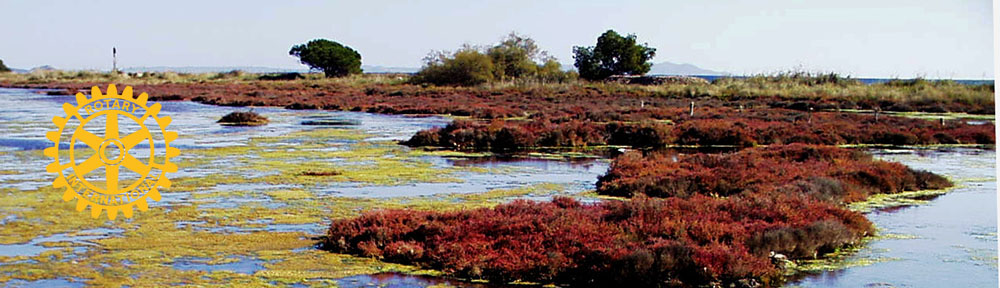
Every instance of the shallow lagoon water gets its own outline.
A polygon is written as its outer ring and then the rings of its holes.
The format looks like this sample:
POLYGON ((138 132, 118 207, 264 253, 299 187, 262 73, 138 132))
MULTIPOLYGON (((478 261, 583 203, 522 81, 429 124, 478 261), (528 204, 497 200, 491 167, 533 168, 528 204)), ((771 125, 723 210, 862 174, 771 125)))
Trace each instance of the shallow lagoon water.
MULTIPOLYGON (((323 125, 302 125, 302 121, 324 117, 350 120, 359 125, 336 125, 332 127, 357 129, 368 135, 361 141, 398 141, 407 139, 421 129, 446 126, 451 120, 442 116, 416 117, 338 111, 300 111, 277 108, 252 108, 257 112, 270 118, 269 125, 253 127, 239 127, 216 125, 215 121, 222 115, 235 111, 245 111, 249 108, 213 106, 190 102, 159 102, 162 106, 161 113, 174 119, 168 129, 181 132, 181 137, 171 144, 183 150, 245 145, 252 137, 266 137, 330 127, 323 125)), ((473 166, 509 169, 512 173, 503 175, 468 173, 456 175, 464 181, 458 185, 415 183, 397 186, 377 186, 339 183, 322 190, 339 196, 368 197, 424 196, 441 193, 476 193, 498 188, 512 188, 527 184, 554 182, 572 185, 573 191, 592 189, 597 176, 606 171, 608 161, 591 160, 571 162, 533 159, 517 159, 500 161, 476 162, 432 156, 426 156, 419 159, 440 167, 455 166, 473 166), (390 192, 405 189, 409 192, 390 192)), ((61 102, 75 103, 74 96, 43 94, 45 90, 0 88, 0 107, 20 107, 1 113, 0 121, 9 121, 0 127, 0 150, 41 150, 52 145, 45 137, 45 132, 55 130, 51 122, 51 116, 62 116, 61 102)), ((209 167, 193 167, 170 174, 172 178, 210 174, 218 166, 228 165, 224 158, 209 167)), ((49 160, 37 159, 32 163, 19 163, 14 159, 0 164, 0 170, 22 171, 24 166, 45 166, 49 160)), ((346 139, 326 143, 320 151, 345 150, 353 140, 346 139)), ((14 173, 0 176, 0 181, 37 179, 37 175, 32 173, 14 173)), ((255 190, 285 188, 259 184, 241 184, 244 188, 220 185, 212 189, 246 189, 251 185, 255 190)), ((22 190, 47 185, 48 181, 30 182, 18 181, 22 190)), ((245 177, 258 177, 274 174, 265 170, 245 177)), ((127 121, 119 121, 121 126, 134 125, 127 121)), ((321 160, 336 162, 344 160, 334 158, 321 160)), ((134 150, 149 147, 139 143, 134 150)), ((297 143, 268 143, 272 145, 297 143)), ((242 157, 256 157, 256 155, 242 155, 242 157)), ((188 157, 182 153, 181 158, 188 157)))
MULTIPOLYGON (((396 273, 382 273, 373 275, 360 275, 343 278, 336 281, 338 287, 347 288, 374 287, 413 288, 433 286, 444 287, 456 286, 461 287, 487 288, 492 287, 501 287, 503 286, 475 283, 471 283, 437 277, 415 276, 396 273)), ((526 287, 534 287, 532 286, 522 285, 526 287)))
POLYGON ((44 245, 62 242, 66 242, 82 246, 89 246, 96 245, 91 241, 106 238, 122 233, 123 231, 119 229, 107 229, 100 228, 94 229, 82 230, 71 234, 63 233, 47 236, 36 237, 27 243, 15 244, 0 244, 0 256, 5 256, 9 257, 16 256, 29 256, 38 255, 44 252, 58 249, 58 247, 48 247, 44 245))
MULTIPOLYGON (((232 273, 247 277, 279 267, 286 260, 269 255, 287 253, 298 260, 330 253, 312 250, 309 238, 324 234, 328 219, 275 218, 262 211, 275 210, 286 216, 301 208, 313 209, 312 214, 328 210, 326 198, 357 199, 359 205, 380 205, 364 199, 382 199, 405 207, 408 203, 464 201, 447 195, 468 195, 541 184, 547 191, 510 197, 543 198, 556 194, 575 194, 593 189, 597 176, 607 170, 608 160, 567 161, 532 159, 511 159, 491 161, 474 161, 424 152, 412 157, 410 149, 394 144, 423 129, 447 125, 452 119, 437 116, 423 117, 391 116, 357 112, 299 111, 276 108, 253 108, 271 119, 270 125, 255 127, 229 127, 216 124, 218 118, 232 111, 244 111, 249 108, 218 107, 189 102, 160 102, 162 114, 174 119, 169 128, 182 134, 172 145, 182 149, 181 156, 172 160, 176 163, 190 163, 169 175, 175 186, 162 191, 162 200, 150 204, 151 211, 136 213, 191 213, 191 207, 199 211, 171 222, 170 227, 181 233, 251 236, 266 233, 307 236, 296 239, 307 245, 288 252, 260 251, 241 252, 241 247, 224 248, 238 253, 168 258, 152 267, 166 267, 178 275, 203 272, 223 278, 232 273), (268 153, 276 154, 293 167, 299 162, 306 166, 321 161, 334 167, 370 168, 390 159, 399 163, 443 171, 433 182, 391 177, 373 182, 331 181, 273 183, 274 177, 285 177, 281 169, 270 169, 266 162, 275 160, 262 155, 231 153, 225 148, 255 145, 268 153), (302 125, 303 121, 319 118, 347 119, 347 125, 302 125), (338 138, 341 132, 315 138, 308 132, 331 128, 355 131, 338 138), (332 157, 317 159, 309 153, 298 156, 303 151, 322 153, 348 153, 346 158, 332 157), (224 153, 207 155, 198 152, 218 149, 224 153), (241 219, 246 212, 261 218, 241 219), (243 164, 255 165, 246 169, 231 169, 243 164), (357 149, 370 149, 357 155, 349 154, 357 149), (291 157, 279 155, 286 149, 293 153, 291 157), (368 155, 386 149, 390 154, 368 155), (292 191, 293 196, 282 196, 281 191, 292 191), (303 136, 284 137, 297 132, 303 136)), ((63 115, 62 102, 75 102, 74 96, 46 95, 30 89, 0 89, 0 170, 0 186, 8 197, 21 193, 37 194, 51 186, 52 175, 44 171, 51 159, 41 156, 41 150, 51 145, 44 132, 55 130, 50 118, 63 115)), ((121 237, 143 241, 143 236, 133 234, 132 227, 125 230, 101 228, 79 232, 70 227, 67 233, 30 234, 25 242, 0 245, 0 268, 29 264, 50 267, 37 261, 49 254, 66 256, 52 261, 86 260, 101 257, 103 239, 121 237)), ((64 277, 18 279, 17 272, 4 284, 29 287, 77 285, 94 279, 68 279, 64 277)), ((0 233, 15 233, 4 228, 10 223, 36 221, 30 217, 17 217, 36 205, 49 206, 44 204, 0 206, 0 212, 11 215, 0 220, 0 233)), ((122 265, 129 275, 143 275, 133 270, 150 264, 138 265, 135 261, 95 262, 95 269, 122 265)), ((102 219, 92 222, 98 227, 128 226, 135 219, 111 221, 102 219)), ((379 263, 366 269, 376 271, 400 271, 393 266, 379 263)), ((120 251, 123 255, 163 252, 140 247, 136 252, 120 251)), ((67 213, 86 223, 90 216, 69 209, 67 213)), ((138 129, 134 123, 120 121, 123 130, 138 129)), ((333 200, 345 202, 330 204, 351 206, 354 200, 333 200)), ((68 206, 55 198, 51 205, 68 206)), ((70 143, 62 143, 59 148, 66 149, 70 143)), ((359 272, 331 272, 322 275, 359 272)), ((341 277, 326 277, 330 282, 341 277)), ((73 148, 87 148, 79 143, 73 148)), ((350 259, 347 263, 364 262, 350 259)), ((338 259, 348 256, 329 256, 338 259)))
POLYGON ((610 163, 605 160, 583 160, 571 161, 540 159, 510 159, 481 161, 472 161, 465 159, 439 159, 427 159, 438 162, 440 166, 474 167, 496 169, 505 173, 486 173, 464 172, 457 175, 464 182, 440 183, 410 183, 405 185, 387 186, 359 186, 352 184, 332 184, 319 189, 320 193, 345 197, 378 198, 431 196, 441 194, 480 193, 495 189, 512 189, 525 186, 546 183, 562 184, 565 190, 575 193, 595 189, 596 178, 606 172, 610 163))
POLYGON ((878 240, 869 243, 856 254, 848 257, 848 262, 863 259, 878 259, 872 264, 816 274, 790 284, 790 286, 821 287, 997 287, 997 193, 995 165, 995 152, 976 149, 950 149, 946 150, 876 150, 871 152, 879 158, 903 163, 915 169, 927 170, 947 176, 959 186, 925 204, 871 212, 866 215, 879 229, 879 233, 904 236, 878 240))
POLYGON ((249 259, 244 257, 233 259, 234 261, 228 263, 218 264, 213 264, 205 263, 211 259, 178 259, 173 265, 174 269, 185 270, 208 271, 228 271, 246 274, 252 274, 255 272, 263 269, 263 261, 256 259, 249 259))
MULTIPOLYGON (((805 277, 791 284, 801 286, 854 287, 870 285, 997 287, 995 152, 972 149, 873 151, 878 157, 947 175, 962 186, 923 205, 873 212, 867 215, 884 233, 908 236, 873 241, 851 259, 886 259, 867 266, 859 266, 805 277)), ((343 201, 395 201, 398 205, 425 200, 440 201, 462 201, 448 195, 474 195, 499 190, 541 185, 558 188, 518 194, 500 200, 521 199, 545 200, 554 195, 574 195, 588 201, 595 201, 577 194, 593 189, 597 178, 607 170, 609 161, 596 159, 567 161, 525 158, 505 159, 471 159, 426 155, 404 159, 406 163, 413 162, 450 173, 448 181, 389 181, 385 184, 347 181, 320 181, 306 185, 299 183, 267 183, 268 177, 281 176, 280 171, 251 170, 223 173, 250 179, 234 183, 222 182, 189 190, 164 190, 162 201, 151 204, 151 209, 173 213, 193 204, 200 210, 295 209, 301 201, 326 202, 319 199, 349 199, 343 201), (307 191, 304 199, 281 200, 262 195, 277 190, 307 191)), ((183 134, 173 145, 183 148, 181 159, 191 161, 199 157, 186 152, 223 147, 244 147, 258 137, 272 137, 330 127, 302 125, 303 121, 320 118, 348 119, 353 124, 335 127, 356 130, 365 135, 362 139, 327 139, 318 147, 308 148, 318 153, 349 152, 354 149, 394 147, 393 154, 380 157, 396 158, 408 150, 390 142, 405 139, 421 129, 445 126, 449 118, 392 116, 355 112, 297 111, 275 108, 253 108, 272 119, 270 125, 255 127, 227 127, 213 123, 223 114, 248 108, 218 107, 189 102, 161 102, 163 113, 175 119, 169 128, 183 134)), ((0 179, 0 188, 10 188, 14 191, 33 191, 49 185, 52 177, 43 170, 50 160, 40 157, 40 150, 49 146, 44 133, 53 129, 50 117, 61 114, 60 103, 74 101, 73 96, 50 96, 28 89, 0 89, 0 179)), ((217 234, 294 233, 316 236, 324 233, 327 219, 302 223, 262 218, 227 224, 209 223, 228 220, 229 215, 221 218, 178 220, 170 226, 185 231, 217 234)), ((99 228, 91 233, 58 233, 34 237, 23 243, 0 245, 0 256, 33 256, 58 249, 39 245, 45 243, 69 243, 77 256, 100 245, 94 241, 122 236, 123 230, 99 228)), ((250 276, 272 268, 267 266, 280 262, 242 254, 218 256, 238 260, 220 263, 197 257, 179 257, 164 265, 182 271, 230 272, 250 276)), ((362 274, 353 276, 329 278, 340 286, 353 287, 367 286, 418 287, 443 284, 469 285, 439 278, 388 273, 362 274)), ((210 177, 224 170, 236 156, 251 163, 264 161, 260 155, 230 155, 187 167, 169 176, 178 180, 210 177)), ((28 287, 75 286, 88 280, 58 277, 31 281, 15 279, 3 284, 28 287)), ((320 160, 332 165, 356 166, 377 165, 379 158, 345 159, 332 157, 320 160)), ((299 138, 282 138, 272 142, 256 143, 268 147, 304 145, 299 138)), ((6 216, 0 220, 0 233, 10 223, 26 219, 6 216)), ((292 253, 312 255, 308 244, 303 248, 295 248, 292 253)))

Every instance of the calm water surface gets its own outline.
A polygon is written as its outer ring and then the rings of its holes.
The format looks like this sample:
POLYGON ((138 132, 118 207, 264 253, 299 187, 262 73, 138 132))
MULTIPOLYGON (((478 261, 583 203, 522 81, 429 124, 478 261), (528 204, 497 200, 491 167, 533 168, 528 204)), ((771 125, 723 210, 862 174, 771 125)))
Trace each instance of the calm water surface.
MULTIPOLYGON (((960 187, 923 205, 873 212, 867 215, 883 233, 906 236, 872 242, 851 259, 877 259, 874 264, 807 276, 789 285, 812 287, 997 287, 997 245, 995 152, 975 149, 951 149, 947 150, 872 150, 875 156, 951 177, 960 187)), ((188 102, 161 102, 164 113, 175 119, 170 127, 186 135, 173 144, 185 150, 242 144, 252 137, 280 135, 315 128, 300 123, 311 119, 330 117, 355 121, 349 128, 361 130, 371 136, 361 141, 403 140, 421 129, 445 126, 451 120, 443 117, 403 117, 351 112, 299 111, 271 108, 255 109, 271 118, 271 124, 260 127, 223 127, 214 123, 221 115, 246 108, 220 107, 188 102)), ((608 169, 608 160, 561 161, 530 159, 495 161, 471 161, 428 156, 419 159, 440 167, 471 166, 503 170, 503 174, 467 173, 458 176, 464 181, 453 183, 414 183, 401 186, 378 186, 332 183, 319 188, 319 192, 338 197, 386 198, 444 193, 479 193, 491 190, 543 183, 564 184, 564 193, 571 194, 593 189, 597 177, 608 169)), ((72 96, 52 96, 40 94, 35 89, 0 89, 0 151, 39 150, 51 145, 43 136, 52 129, 51 117, 62 113, 60 106, 63 102, 73 102, 72 96)), ((348 287, 384 286, 391 287, 420 287, 443 284, 464 285, 450 280, 392 274, 354 276, 338 280, 338 285, 348 287)), ((37 180, 44 172, 45 159, 35 163, 24 163, 18 159, 0 159, 0 169, 24 172, 0 176, 0 183, 24 190, 51 184, 49 178, 37 180)), ((47 249, 41 243, 59 241, 85 241, 113 235, 122 231, 94 231, 93 235, 76 236, 56 235, 49 238, 42 237, 26 244, 0 245, 0 256, 33 255, 47 249)), ((189 262, 179 261, 176 268, 196 270, 229 270, 251 274, 260 268, 261 262, 251 259, 234 263, 232 267, 209 267, 192 258, 189 262)), ((263 229, 273 231, 301 231, 322 235, 324 226, 318 225, 270 225, 263 229)), ((38 287, 67 286, 64 279, 33 281, 17 281, 6 284, 38 287)), ((278 189, 287 187, 250 187, 216 187, 212 189, 278 189)), ((185 195, 165 195, 164 201, 184 201, 185 195)), ((188 170, 178 172, 194 174, 211 171, 188 170)), ((545 200, 550 195, 531 198, 545 200)), ((241 232, 222 229, 217 232, 241 232)), ((0 225, 10 219, 0 218, 0 225)), ((187 226, 198 223, 177 223, 187 226)))
POLYGON ((905 236, 875 241, 866 246, 860 253, 853 255, 851 260, 866 259, 878 260, 874 264, 814 275, 789 285, 808 287, 998 287, 997 252, 997 197, 995 152, 975 149, 949 149, 924 151, 900 150, 894 151, 878 150, 872 151, 877 157, 887 160, 900 162, 916 169, 927 170, 950 177, 959 187, 922 205, 873 212, 865 215, 879 228, 879 232, 905 236))

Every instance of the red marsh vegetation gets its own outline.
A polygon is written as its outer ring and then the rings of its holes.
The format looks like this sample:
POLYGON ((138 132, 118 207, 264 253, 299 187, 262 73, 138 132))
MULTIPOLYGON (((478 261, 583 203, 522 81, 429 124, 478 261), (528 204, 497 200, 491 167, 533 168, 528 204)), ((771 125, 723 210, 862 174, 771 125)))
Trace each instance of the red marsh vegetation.
POLYGON ((625 284, 643 286, 663 286, 741 283, 748 286, 777 284, 781 270, 769 257, 772 251, 794 258, 807 258, 853 243, 874 230, 862 215, 839 208, 832 204, 793 194, 747 194, 725 198, 716 198, 700 195, 689 197, 654 198, 640 197, 627 201, 607 201, 594 204, 582 204, 570 198, 557 197, 551 202, 516 201, 494 207, 454 212, 436 212, 405 210, 385 210, 368 212, 360 217, 333 221, 322 247, 337 252, 355 254, 438 269, 455 276, 504 283, 517 280, 545 283, 565 283, 585 285, 625 284))
POLYGON ((929 189, 940 189, 952 186, 948 180, 930 172, 913 170, 899 163, 877 160, 865 152, 831 146, 815 146, 799 144, 751 148, 734 152, 718 154, 686 154, 632 151, 615 158, 609 170, 597 183, 597 193, 604 195, 630 197, 641 194, 653 197, 688 197, 697 194, 719 197, 753 193, 763 193, 778 191, 804 195, 836 204, 861 201, 874 194, 888 194, 929 189))
MULTIPOLYGON (((880 109, 888 111, 915 111, 993 113, 992 85, 971 86, 945 81, 910 80, 868 85, 836 77, 816 78, 784 76, 717 80, 708 84, 670 84, 647 86, 597 82, 511 86, 440 87, 405 84, 403 80, 386 80, 384 76, 360 76, 356 78, 326 80, 250 81, 214 80, 210 77, 196 82, 145 84, 141 81, 134 85, 137 90, 149 92, 153 100, 190 100, 209 104, 235 106, 279 106, 295 109, 330 109, 392 114, 446 114, 469 117, 468 121, 457 121, 449 127, 422 132, 405 143, 412 146, 440 146, 458 150, 507 151, 556 146, 571 147, 612 144, 639 147, 660 147, 666 145, 725 145, 744 146, 797 143, 818 144, 882 144, 903 145, 926 144, 991 144, 995 142, 993 124, 969 125, 958 119, 944 122, 837 111, 841 109, 880 109), (690 114, 690 103, 695 105, 694 114, 690 114)), ((4 81, 1 85, 74 89, 87 88, 93 83, 71 82, 35 83, 26 80, 19 82, 4 81)))
POLYGON ((11 87, 87 89, 93 85, 106 86, 108 82, 134 86, 137 90, 149 92, 153 99, 174 100, 191 100, 211 104, 233 106, 277 106, 308 109, 351 110, 395 114, 447 114, 485 118, 539 114, 580 114, 584 112, 631 114, 641 107, 651 110, 675 107, 687 107, 692 100, 699 107, 726 107, 784 108, 794 110, 879 109, 887 111, 962 112, 977 114, 993 114, 993 85, 964 85, 950 81, 900 80, 868 85, 851 80, 818 80, 806 77, 775 77, 761 76, 742 79, 726 78, 703 84, 679 83, 648 86, 598 82, 573 82, 553 84, 518 85, 486 85, 470 87, 446 87, 405 84, 408 75, 373 75, 341 79, 270 81, 255 80, 247 81, 234 79, 224 72, 217 75, 184 75, 164 78, 118 79, 114 78, 94 80, 59 77, 33 79, 34 75, 23 79, 15 77, 0 78, 0 86, 11 87))
POLYGON ((922 189, 934 189, 952 186, 948 180, 927 172, 915 171, 897 163, 876 160, 862 152, 832 146, 794 145, 752 148, 721 154, 674 155, 661 152, 630 152, 616 158, 609 172, 598 182, 598 193, 632 198, 585 205, 569 198, 556 198, 549 202, 516 201, 490 208, 453 212, 438 212, 403 210, 370 211, 357 218, 334 220, 323 243, 324 249, 439 269, 454 276, 500 282, 523 281, 602 285, 621 283, 643 286, 708 285, 715 284, 748 286, 781 284, 782 263, 769 257, 775 253, 794 259, 810 259, 843 247, 857 244, 861 238, 874 232, 874 226, 859 213, 846 210, 841 203, 864 200, 868 195, 922 189))
MULTIPOLYGON (((603 145, 623 145, 637 147, 663 147, 669 145, 721 145, 741 147, 796 143, 834 145, 851 144, 923 145, 930 144, 995 144, 994 127, 992 123, 976 125, 955 121, 941 123, 919 119, 881 116, 877 121, 873 115, 830 112, 805 112, 776 108, 741 113, 729 108, 701 109, 698 115, 691 117, 675 108, 658 111, 660 117, 637 121, 609 120, 620 117, 598 116, 599 120, 591 119, 591 114, 557 117, 532 116, 529 120, 456 121, 445 127, 422 131, 403 143, 410 146, 439 146, 457 150, 502 152, 543 147, 573 147, 603 145)), ((637 118, 645 116, 629 115, 637 118)))
MULTIPOLYGON (((293 109, 326 109, 395 114, 447 114, 469 117, 442 128, 421 131, 404 143, 411 146, 440 146, 455 150, 504 152, 546 147, 575 147, 613 144, 653 149, 670 145, 732 145, 744 150, 722 154, 679 155, 651 150, 620 155, 598 183, 598 193, 628 198, 585 204, 561 196, 547 202, 516 201, 490 208, 450 212, 402 210, 369 211, 358 217, 333 221, 323 242, 323 249, 438 269, 452 276, 498 282, 523 281, 582 285, 685 286, 709 285, 768 286, 781 284, 782 264, 768 257, 773 253, 804 260, 855 243, 875 230, 861 214, 845 209, 843 203, 863 200, 874 194, 947 187, 952 184, 939 176, 871 158, 862 152, 829 146, 843 144, 995 144, 994 124, 971 125, 962 120, 937 121, 844 112, 837 109, 876 109, 898 111, 993 113, 993 85, 965 86, 949 82, 905 81, 865 85, 835 77, 830 79, 753 77, 746 79, 724 79, 708 84, 641 86, 593 82, 516 86, 441 87, 364 81, 363 77, 352 80, 230 81, 206 79, 188 83, 134 84, 136 90, 148 92, 155 100, 189 100, 218 105, 247 106, 281 106, 293 109)), ((78 89, 94 85, 86 82, 27 82, 5 83, 1 85, 78 89)))

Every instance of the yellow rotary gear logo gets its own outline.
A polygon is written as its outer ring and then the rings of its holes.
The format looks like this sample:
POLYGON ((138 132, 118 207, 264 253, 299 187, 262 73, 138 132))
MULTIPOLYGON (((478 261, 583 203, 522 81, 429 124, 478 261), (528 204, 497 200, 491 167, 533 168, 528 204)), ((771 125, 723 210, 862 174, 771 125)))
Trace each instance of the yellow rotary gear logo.
POLYGON ((172 119, 168 116, 158 117, 161 107, 159 103, 147 106, 148 95, 144 92, 134 99, 132 87, 126 86, 119 96, 116 86, 111 83, 104 94, 97 86, 92 87, 90 99, 82 93, 76 93, 77 106, 65 102, 62 107, 66 114, 65 118, 57 116, 52 120, 59 130, 47 132, 46 137, 55 143, 54 147, 46 148, 43 153, 55 161, 46 167, 47 172, 59 174, 52 184, 57 188, 66 188, 62 197, 64 201, 77 200, 76 211, 82 211, 90 205, 92 218, 98 218, 103 210, 109 219, 114 220, 120 210, 126 218, 132 218, 134 206, 143 212, 148 209, 148 199, 160 201, 158 187, 169 188, 171 183, 165 174, 177 172, 177 166, 168 160, 179 155, 179 149, 169 146, 179 135, 175 132, 166 130, 172 119), (62 134, 71 132, 68 163, 60 163, 59 150, 62 134), (119 184, 119 173, 122 167, 141 176, 138 180, 122 188, 119 184), (149 147, 148 161, 144 162, 128 153, 141 142, 147 142, 149 147), (84 178, 86 174, 101 167, 105 170, 104 185, 96 185, 84 178), (127 135, 119 135, 119 119, 131 120, 138 124, 138 130, 127 135), (104 117, 104 134, 100 136, 84 129, 89 122, 104 117), (164 142, 158 147, 152 134, 145 123, 148 118, 154 119, 164 142), (87 145, 94 153, 85 160, 79 161, 88 151, 79 151, 75 146, 78 141, 87 145), (67 123, 75 117, 80 122, 73 131, 66 131, 67 123), (157 148, 166 149, 161 163, 154 161, 157 148), (150 175, 154 168, 161 172, 157 175, 150 175), (109 152, 117 152, 115 156, 108 156, 109 152))

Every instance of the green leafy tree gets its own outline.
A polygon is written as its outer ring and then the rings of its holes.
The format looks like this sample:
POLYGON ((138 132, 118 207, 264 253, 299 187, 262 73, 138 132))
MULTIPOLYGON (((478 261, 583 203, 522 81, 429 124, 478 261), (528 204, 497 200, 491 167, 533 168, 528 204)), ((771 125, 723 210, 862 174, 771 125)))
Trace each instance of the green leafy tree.
POLYGON ((336 42, 324 39, 316 39, 304 44, 294 45, 289 52, 289 54, 299 58, 301 63, 309 66, 313 69, 318 69, 323 71, 327 77, 339 77, 351 74, 358 74, 362 73, 361 64, 361 55, 353 49, 336 42))
POLYGON ((558 82, 560 83, 572 80, 577 77, 576 73, 563 71, 562 66, 556 59, 552 58, 546 60, 544 64, 538 66, 536 76, 540 80, 547 82, 558 82))
POLYGON ((519 78, 529 76, 533 76, 537 71, 539 67, 538 63, 542 63, 549 60, 547 53, 539 48, 532 38, 512 32, 497 45, 487 50, 487 55, 489 55, 494 65, 494 74, 497 79, 519 78))
POLYGON ((433 52, 425 58, 425 66, 416 74, 412 80, 417 83, 428 83, 438 85, 464 85, 466 86, 480 84, 493 80, 494 73, 493 72, 494 66, 490 57, 471 46, 466 46, 461 49, 453 53, 441 52, 433 52))
POLYGON ((0 60, 0 73, 6 72, 10 72, 12 70, 5 66, 2 60, 0 60))
POLYGON ((601 80, 613 75, 642 75, 649 71, 652 65, 649 61, 655 56, 656 49, 649 47, 645 44, 637 44, 636 37, 633 33, 624 37, 612 30, 608 30, 599 37, 596 46, 585 47, 577 46, 573 47, 575 63, 581 77, 590 80, 601 80))

